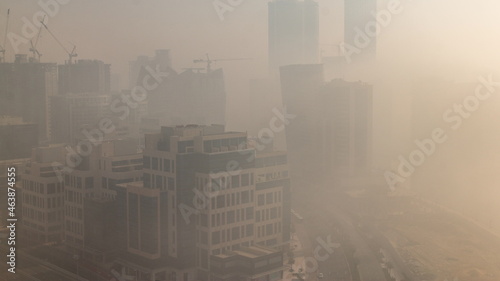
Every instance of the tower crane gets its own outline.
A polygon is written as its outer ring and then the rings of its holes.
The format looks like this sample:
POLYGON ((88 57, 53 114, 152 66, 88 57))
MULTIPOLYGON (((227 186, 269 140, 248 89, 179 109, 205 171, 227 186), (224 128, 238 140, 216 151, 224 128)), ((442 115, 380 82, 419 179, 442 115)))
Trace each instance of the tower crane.
MULTIPOLYGON (((33 43, 33 39, 29 41, 31 45, 30 49, 30 53, 31 51, 33 56, 32 58, 35 62, 36 61, 40 62, 40 59, 42 55, 37 49, 36 47, 39 41, 43 25, 40 25, 37 36, 35 42, 36 43, 33 43)), ((45 16, 44 16, 41 22, 43 24, 45 20, 45 16)))
POLYGON ((10 13, 10 9, 8 9, 7 12, 6 28, 5 29, 4 39, 2 45, 0 45, 0 53, 2 54, 0 58, 0 62, 5 62, 5 58, 6 48, 5 50, 7 36, 9 23, 10 13))
POLYGON ((69 58, 68 63, 68 64, 72 64, 73 57, 77 57, 78 56, 76 52, 76 46, 75 44, 71 52, 70 53, 59 40, 51 31, 43 21, 41 21, 41 23, 49 33, 67 54, 69 58))
POLYGON ((192 61, 195 63, 206 63, 207 65, 206 69, 207 73, 210 73, 212 71, 211 67, 212 63, 215 63, 219 61, 226 61, 245 60, 251 60, 251 58, 243 58, 225 59, 210 59, 209 55, 207 53, 206 55, 206 59, 196 59, 192 61))

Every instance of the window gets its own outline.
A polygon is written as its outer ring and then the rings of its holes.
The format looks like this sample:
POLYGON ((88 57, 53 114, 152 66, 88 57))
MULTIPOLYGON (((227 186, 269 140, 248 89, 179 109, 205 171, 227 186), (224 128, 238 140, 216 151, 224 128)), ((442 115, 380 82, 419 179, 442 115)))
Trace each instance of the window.
POLYGON ((241 203, 243 204, 248 203, 250 202, 250 198, 249 191, 243 191, 241 194, 241 203))
POLYGON ((200 243, 202 244, 206 244, 204 245, 208 244, 208 236, 207 232, 204 231, 200 231, 200 243))
POLYGON ((93 177, 89 177, 85 178, 85 187, 86 189, 90 189, 94 187, 94 184, 93 177))
POLYGON ((273 219, 277 218, 277 208, 275 207, 276 208, 271 208, 271 211, 270 218, 273 219))
POLYGON ((266 196, 266 204, 272 204, 273 202, 273 193, 267 193, 266 196))
POLYGON ((232 240, 239 239, 240 237, 240 228, 238 227, 233 227, 231 232, 232 236, 232 240))
POLYGON ((227 212, 227 223, 230 224, 235 222, 235 212, 234 210, 232 211, 227 212))
POLYGON ((150 164, 151 158, 147 156, 144 156, 143 159, 144 164, 144 168, 149 169, 151 168, 151 162, 150 164))
POLYGON ((149 188, 151 187, 151 175, 148 173, 144 173, 144 177, 143 181, 144 183, 144 187, 149 188))
POLYGON ((248 186, 249 184, 249 174, 243 174, 241 177, 241 186, 248 186))
POLYGON ((232 176, 231 179, 232 184, 232 188, 235 188, 240 187, 240 176, 238 175, 234 175, 236 176, 232 176))
POLYGON ((246 234, 247 238, 248 236, 252 236, 254 233, 254 226, 253 224, 249 224, 247 225, 246 226, 246 234))
POLYGON ((158 158, 154 157, 152 159, 152 169, 154 170, 158 170, 158 158))
POLYGON ((212 232, 212 244, 214 244, 215 245, 220 243, 220 231, 214 231, 216 232, 212 232))
POLYGON ((258 194, 258 206, 261 206, 265 204, 265 199, 264 194, 260 194, 259 196, 258 194))
POLYGON ((170 177, 168 177, 168 189, 171 190, 175 190, 175 182, 174 178, 170 177))
MULTIPOLYGON (((56 193, 56 187, 54 183, 50 183, 52 184, 47 184, 47 194, 52 194, 56 193)), ((43 190, 43 186, 42 185, 41 190, 43 190)), ((43 194, 43 191, 42 192, 43 194)))
POLYGON ((160 175, 156 175, 155 186, 156 188, 161 189, 162 187, 162 177, 160 175))
POLYGON ((225 197, 224 195, 220 195, 218 196, 217 197, 217 208, 224 208, 225 206, 225 197))
POLYGON ((170 159, 164 159, 163 162, 163 171, 170 172, 170 159))
POLYGON ((254 217, 254 208, 252 207, 247 207, 246 210, 246 218, 247 220, 255 218, 254 217))

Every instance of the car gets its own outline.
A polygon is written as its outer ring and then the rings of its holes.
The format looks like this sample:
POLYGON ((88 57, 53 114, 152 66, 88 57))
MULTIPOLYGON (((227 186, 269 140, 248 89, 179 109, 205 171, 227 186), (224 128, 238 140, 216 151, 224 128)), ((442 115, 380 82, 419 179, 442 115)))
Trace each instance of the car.
POLYGON ((323 279, 324 276, 323 273, 318 273, 317 277, 320 279, 323 279))

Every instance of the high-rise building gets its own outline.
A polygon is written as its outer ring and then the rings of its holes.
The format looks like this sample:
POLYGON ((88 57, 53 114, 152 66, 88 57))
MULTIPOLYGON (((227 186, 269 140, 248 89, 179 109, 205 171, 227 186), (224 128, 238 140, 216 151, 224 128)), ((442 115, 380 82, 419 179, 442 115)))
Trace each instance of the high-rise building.
POLYGON ((26 243, 31 245, 61 242, 63 238, 64 228, 64 192, 62 183, 52 167, 52 163, 56 161, 63 162, 65 158, 66 152, 64 145, 52 145, 48 146, 34 148, 31 159, 27 163, 22 181, 22 224, 21 231, 26 243))
POLYGON ((171 59, 170 54, 170 50, 165 49, 155 50, 155 57, 142 56, 138 56, 136 60, 129 63, 129 89, 134 88, 137 84, 141 85, 142 81, 139 81, 141 71, 148 66, 155 70, 158 69, 163 72, 172 67, 171 59))
POLYGON ((319 7, 317 2, 310 0, 275 0, 268 3, 268 23, 269 65, 271 72, 275 72, 279 71, 279 67, 294 64, 313 64, 319 62, 319 7))
POLYGON ((281 67, 280 71, 281 87, 284 105, 288 114, 292 114, 296 116, 285 128, 287 148, 289 152, 290 167, 293 182, 295 176, 298 180, 313 176, 311 175, 318 171, 312 164, 316 163, 315 157, 312 153, 315 149, 311 138, 314 133, 314 119, 316 108, 316 97, 319 90, 324 83, 323 72, 323 66, 319 64, 313 64, 311 65, 292 65, 281 67))
POLYGON ((100 263, 108 262, 115 257, 120 248, 121 237, 125 234, 120 232, 120 221, 123 217, 123 209, 116 199, 119 195, 115 186, 121 183, 140 181, 142 177, 142 154, 138 151, 136 142, 131 140, 114 140, 112 141, 105 141, 94 147, 88 156, 81 156, 81 160, 71 173, 64 173, 64 185, 65 199, 64 203, 65 213, 65 245, 68 251, 85 259, 100 263))
POLYGON ((98 127, 99 120, 110 115, 110 96, 93 93, 81 93, 77 94, 70 94, 51 97, 50 104, 50 127, 51 141, 55 143, 61 143, 76 144, 80 139, 89 138, 84 134, 84 130, 91 130, 98 127))
POLYGON ((0 160, 5 160, 25 158, 29 158, 31 154, 31 149, 38 145, 38 125, 34 123, 29 123, 23 122, 21 117, 0 116, 0 160))
POLYGON ((73 63, 61 65, 58 66, 59 74, 59 94, 64 95, 71 93, 75 94, 82 93, 92 93, 105 94, 110 91, 111 75, 110 65, 98 60, 79 60, 73 63))
POLYGON ((346 0, 344 4, 344 42, 361 50, 361 54, 354 54, 351 58, 355 61, 359 59, 368 60, 374 59, 376 55, 376 50, 377 40, 376 36, 369 36, 375 32, 376 24, 372 25, 371 23, 376 23, 375 15, 377 12, 377 0, 346 0))
POLYGON ((125 267, 127 274, 146 280, 197 280, 237 280, 244 279, 280 280, 282 276, 283 259, 282 250, 289 238, 289 186, 286 168, 286 156, 280 153, 255 158, 255 150, 248 146, 246 133, 225 132, 222 125, 201 126, 189 125, 173 127, 163 127, 160 133, 146 135, 146 144, 144 154, 144 181, 120 185, 125 192, 127 215, 127 254, 117 261, 125 267), (261 180, 256 182, 256 172, 262 175, 261 180), (264 196, 264 203, 258 204, 257 200, 264 196), (264 162, 272 167, 267 173, 264 162), (262 165, 255 166, 259 158, 262 165), (242 268, 241 263, 249 265, 242 268), (275 176, 265 177, 269 173, 275 176))
POLYGON ((27 55, 17 54, 15 63, 0 63, 0 111, 4 115, 17 116, 22 117, 24 122, 34 123, 38 125, 39 141, 47 141, 49 137, 49 100, 51 96, 57 95, 57 65, 53 63, 46 63, 28 62, 27 55))
POLYGON ((314 143, 317 167, 324 174, 339 178, 362 176, 366 176, 371 169, 372 149, 372 85, 360 82, 348 82, 338 79, 325 84, 318 92, 315 123, 314 143))

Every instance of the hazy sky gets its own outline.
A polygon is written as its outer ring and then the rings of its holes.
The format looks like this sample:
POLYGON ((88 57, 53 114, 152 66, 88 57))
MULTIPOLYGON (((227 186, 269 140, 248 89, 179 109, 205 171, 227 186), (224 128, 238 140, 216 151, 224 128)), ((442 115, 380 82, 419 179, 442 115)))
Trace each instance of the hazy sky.
MULTIPOLYGON (((98 59, 112 64, 112 71, 122 75, 122 87, 127 84, 128 62, 138 55, 153 55, 155 49, 171 49, 174 67, 178 70, 184 67, 197 67, 191 62, 209 52, 212 58, 253 58, 253 60, 221 63, 217 66, 224 67, 228 92, 228 124, 235 125, 231 118, 241 116, 239 111, 248 101, 247 87, 249 79, 265 77, 267 70, 267 0, 245 0, 231 12, 226 13, 223 22, 219 18, 213 6, 213 0, 69 0, 68 4, 62 5, 58 13, 49 19, 48 26, 69 50, 76 43, 78 59, 98 59)), ((383 121, 392 122, 392 132, 376 130, 378 126, 389 126, 375 116, 375 141, 395 146, 394 156, 406 152, 393 143, 386 139, 402 140, 394 135, 403 135, 404 128, 408 129, 409 108, 408 99, 408 82, 421 76, 438 76, 451 80, 476 82, 479 74, 498 74, 500 63, 500 19, 498 15, 500 4, 499 0, 400 0, 403 10, 400 14, 392 16, 390 24, 382 28, 378 40, 378 57, 380 64, 375 91, 375 114, 385 112, 383 121)), ((487 112, 492 115, 477 114, 460 133, 466 135, 473 124, 487 139, 487 145, 480 144, 471 147, 482 150, 475 162, 465 162, 457 156, 457 163, 465 163, 460 169, 471 174, 479 168, 477 164, 487 160, 488 156, 498 152, 500 136, 493 136, 497 130, 500 104, 491 103, 487 112)), ((320 42, 325 54, 331 54, 334 47, 327 44, 338 44, 343 38, 343 0, 320 0, 320 42)), ((21 35, 23 16, 32 21, 33 14, 41 9, 36 0, 0 0, 0 35, 4 33, 6 9, 11 8, 10 31, 21 35)), ((44 30, 38 48, 43 55, 41 61, 62 63, 68 57, 44 30)), ((448 172, 439 173, 441 178, 450 179, 456 175, 456 169, 449 168, 448 172)), ((495 168, 487 174, 494 180, 499 161, 490 166, 495 168)), ((379 10, 386 9, 388 0, 379 0, 379 10)), ((7 44, 8 60, 13 58, 12 48, 7 44)), ((28 54, 29 44, 24 44, 20 51, 28 54)), ((453 140, 461 144, 469 140, 453 140)))

